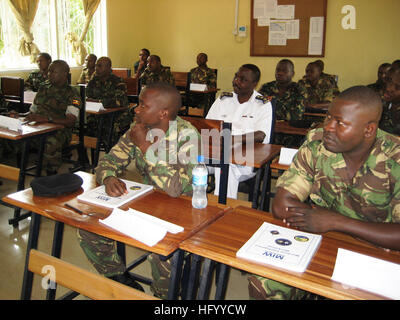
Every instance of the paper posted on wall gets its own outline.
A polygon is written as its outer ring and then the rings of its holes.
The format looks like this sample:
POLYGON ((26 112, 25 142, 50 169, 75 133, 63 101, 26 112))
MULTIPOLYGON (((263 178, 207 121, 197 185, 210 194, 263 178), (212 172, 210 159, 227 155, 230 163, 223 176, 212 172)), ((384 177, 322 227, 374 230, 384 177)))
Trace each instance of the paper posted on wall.
POLYGON ((313 234, 287 228, 264 222, 248 241, 236 252, 237 257, 261 263, 270 265, 297 272, 304 272, 312 258, 318 247, 322 238, 322 235, 313 234))

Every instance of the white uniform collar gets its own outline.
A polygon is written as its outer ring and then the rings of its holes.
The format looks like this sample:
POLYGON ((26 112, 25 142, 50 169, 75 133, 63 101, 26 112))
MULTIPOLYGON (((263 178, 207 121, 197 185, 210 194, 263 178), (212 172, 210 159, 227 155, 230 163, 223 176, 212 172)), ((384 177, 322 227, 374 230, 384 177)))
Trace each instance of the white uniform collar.
MULTIPOLYGON (((255 101, 256 96, 260 95, 259 94, 256 90, 253 90, 253 92, 251 96, 248 101, 244 102, 245 103, 251 102, 251 103, 255 101)), ((236 100, 238 101, 238 96, 233 90, 232 92, 236 100)))

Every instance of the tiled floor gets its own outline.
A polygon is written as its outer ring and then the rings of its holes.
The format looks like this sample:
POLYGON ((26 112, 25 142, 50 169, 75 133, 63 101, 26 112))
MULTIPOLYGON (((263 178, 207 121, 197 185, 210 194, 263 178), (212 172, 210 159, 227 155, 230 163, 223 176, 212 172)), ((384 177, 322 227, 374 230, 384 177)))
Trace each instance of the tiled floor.
MULTIPOLYGON (((29 218, 20 222, 18 228, 14 228, 8 224, 8 220, 13 216, 13 209, 0 205, 0 300, 13 299, 19 299, 23 274, 30 220, 29 218)), ((94 268, 89 263, 78 244, 76 237, 76 229, 65 225, 62 252, 61 258, 80 267, 91 271, 96 272, 94 268)), ((232 269, 230 274, 230 278, 227 291, 226 299, 248 299, 247 280, 247 276, 238 270, 232 269)), ((51 253, 51 245, 53 234, 54 222, 46 218, 42 218, 41 223, 38 249, 47 253, 51 253)), ((34 287, 32 293, 32 299, 45 299, 45 290, 42 289, 40 277, 34 276, 34 287)), ((2 179, 3 184, 0 187, 0 198, 16 191, 16 183, 2 179)), ((146 261, 136 268, 134 272, 151 278, 149 263, 146 261)), ((144 252, 137 249, 127 246, 127 261, 130 261, 144 252)), ((67 291, 64 287, 57 290, 57 298, 67 291)), ((143 285, 147 293, 151 294, 148 285, 143 285)), ((214 297, 215 287, 213 285, 210 297, 214 297)), ((59 173, 67 172, 67 167, 63 167, 59 173)), ((28 176, 26 186, 28 188, 30 178, 28 176)), ((135 179, 135 175, 126 177, 135 179)), ((85 297, 79 297, 76 299, 81 299, 85 297)))

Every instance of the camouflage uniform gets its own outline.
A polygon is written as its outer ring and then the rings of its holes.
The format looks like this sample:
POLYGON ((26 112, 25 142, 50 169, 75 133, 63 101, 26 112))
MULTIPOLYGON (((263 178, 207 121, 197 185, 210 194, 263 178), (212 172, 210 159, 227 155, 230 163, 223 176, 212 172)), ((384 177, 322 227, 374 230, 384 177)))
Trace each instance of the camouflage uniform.
MULTIPOLYGON (((305 106, 304 100, 306 94, 303 87, 294 82, 291 82, 286 91, 282 96, 279 95, 279 91, 276 80, 263 85, 259 91, 263 95, 276 99, 276 120, 300 120, 304 118, 305 106)), ((275 133, 274 143, 289 147, 298 148, 301 144, 303 138, 302 136, 279 133, 275 133)))
MULTIPOLYGON (((206 67, 206 69, 201 68, 197 67, 190 70, 190 78, 191 76, 190 83, 206 84, 208 89, 215 89, 216 87, 217 77, 215 72, 213 69, 206 67)), ((211 106, 215 99, 215 95, 209 94, 198 93, 190 92, 187 98, 186 104, 190 106, 201 108, 207 112, 209 107, 211 106)))
POLYGON ((330 80, 324 79, 321 77, 314 88, 309 81, 304 78, 298 81, 298 85, 305 91, 305 101, 311 104, 315 104, 324 101, 332 101, 335 96, 335 89, 330 80))
POLYGON ((340 91, 337 84, 336 79, 334 75, 327 74, 323 72, 322 72, 320 76, 323 80, 328 82, 333 88, 333 92, 335 98, 340 92, 340 91))
MULTIPOLYGON (((378 129, 376 140, 368 158, 350 182, 347 175, 346 163, 341 153, 333 153, 324 148, 322 140, 323 129, 314 129, 308 134, 306 141, 299 150, 289 170, 284 173, 278 180, 277 187, 281 187, 297 197, 300 201, 304 201, 309 197, 315 205, 335 211, 350 218, 376 223, 400 223, 400 190, 398 186, 400 179, 400 151, 398 147, 400 142, 399 138, 378 129)), ((249 278, 250 293, 252 298, 259 298, 268 296, 264 290, 269 291, 267 287, 272 283, 271 287, 278 288, 282 285, 286 290, 288 286, 254 275, 249 278)), ((297 289, 299 296, 306 294, 304 291, 297 289)), ((280 292, 277 288, 273 293, 280 292)), ((289 296, 284 295, 286 300, 289 296)))
MULTIPOLYGON (((103 183, 104 179, 110 176, 119 176, 132 160, 136 162, 136 167, 142 175, 144 183, 153 185, 157 189, 161 189, 173 197, 177 197, 182 194, 191 196, 192 190, 192 170, 195 164, 195 159, 184 160, 184 156, 193 152, 193 157, 197 157, 197 143, 200 137, 196 129, 189 123, 178 117, 172 124, 160 144, 175 141, 177 146, 176 151, 171 153, 179 159, 177 164, 173 164, 160 158, 162 154, 152 153, 149 148, 145 155, 130 140, 129 131, 123 135, 117 144, 99 162, 96 172, 96 179, 99 184, 103 183)), ((115 241, 83 230, 78 230, 78 238, 81 246, 90 261, 99 273, 109 276, 121 274, 126 270, 117 253, 115 241)), ((157 296, 165 298, 168 290, 170 269, 170 261, 161 259, 157 254, 151 254, 148 259, 152 268, 153 280, 151 289, 157 296)), ((166 149, 166 156, 170 151, 166 149)))
POLYGON ((24 90, 30 90, 36 92, 40 89, 38 88, 47 81, 48 83, 48 77, 47 73, 45 76, 42 72, 38 71, 36 72, 31 72, 28 77, 26 81, 25 79, 24 86, 24 90))
MULTIPOLYGON (((86 97, 89 99, 94 99, 99 100, 105 108, 128 107, 129 103, 126 93, 127 88, 125 83, 122 78, 110 73, 108 77, 103 81, 99 76, 95 75, 92 78, 89 82, 86 88, 86 97)), ((120 114, 114 121, 113 136, 113 141, 117 141, 129 128, 133 120, 133 110, 128 109, 120 114)), ((86 134, 90 136, 98 137, 98 124, 99 126, 98 116, 94 115, 87 115, 87 130, 86 134)), ((110 124, 106 121, 103 131, 104 136, 109 130, 110 124)))
POLYGON ((95 73, 94 70, 90 76, 89 73, 89 69, 84 67, 79 78, 77 82, 77 84, 86 84, 94 77, 95 73))
POLYGON ((142 87, 152 83, 161 82, 169 83, 170 84, 174 86, 175 86, 175 80, 170 70, 170 68, 162 66, 161 65, 161 69, 159 73, 155 73, 150 71, 150 70, 147 66, 145 70, 144 70, 140 77, 140 84, 142 87))
POLYGON ((393 103, 389 102, 384 102, 383 105, 383 110, 381 118, 379 125, 379 128, 389 133, 396 135, 400 135, 399 124, 396 124, 394 120, 396 118, 393 114, 399 114, 400 112, 400 105, 395 106, 393 103))

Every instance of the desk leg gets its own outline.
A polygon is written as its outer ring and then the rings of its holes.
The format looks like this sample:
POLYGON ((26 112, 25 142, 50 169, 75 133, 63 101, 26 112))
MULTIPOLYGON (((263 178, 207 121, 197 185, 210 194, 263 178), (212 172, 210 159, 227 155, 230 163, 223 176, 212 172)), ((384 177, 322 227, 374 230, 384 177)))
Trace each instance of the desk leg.
POLYGON ((29 236, 27 246, 25 263, 23 281, 21 292, 21 300, 27 300, 31 298, 32 287, 33 281, 33 273, 29 271, 28 267, 29 263, 29 257, 31 249, 37 249, 41 217, 40 215, 32 212, 30 227, 29 236))
POLYGON ((96 147, 93 158, 92 159, 92 173, 94 173, 94 170, 97 165, 99 158, 100 148, 102 143, 102 139, 103 135, 102 134, 104 123, 104 117, 100 115, 98 131, 98 136, 96 144, 96 147))
POLYGON ((215 296, 215 300, 221 300, 225 299, 225 297, 230 270, 230 267, 224 264, 220 263, 219 266, 219 272, 217 278, 216 291, 215 296))
POLYGON ((199 289, 198 298, 200 300, 207 300, 209 296, 209 292, 211 287, 212 276, 215 263, 213 260, 205 258, 204 263, 202 274, 200 281, 200 285, 199 289))
POLYGON ((263 172, 262 168, 259 168, 257 171, 256 176, 254 188, 253 192, 252 207, 253 209, 257 209, 258 207, 258 201, 260 192, 261 178, 263 174, 263 172))
MULTIPOLYGON (((62 243, 64 228, 64 223, 57 221, 56 220, 53 238, 52 252, 51 253, 53 257, 59 258, 61 257, 61 253, 62 243)), ((47 300, 55 300, 57 284, 54 282, 50 282, 46 297, 47 300)))
POLYGON ((192 258, 191 263, 189 276, 187 280, 187 284, 182 284, 184 285, 182 286, 186 288, 185 292, 183 292, 182 296, 182 300, 192 300, 196 298, 196 289, 198 288, 198 284, 200 269, 202 258, 202 257, 198 255, 192 254, 192 258))
POLYGON ((171 263, 171 275, 170 284, 168 290, 168 300, 175 300, 178 298, 178 294, 180 286, 180 281, 182 272, 183 260, 183 251, 178 249, 173 253, 171 263))
POLYGON ((260 210, 269 211, 270 203, 270 188, 271 180, 270 173, 271 175, 270 168, 270 162, 268 162, 265 166, 264 175, 261 198, 260 204, 258 209, 260 210))

